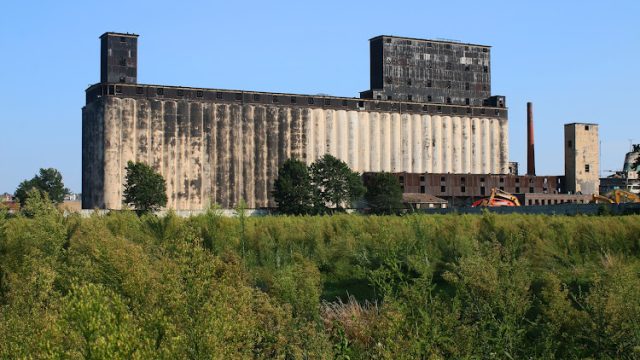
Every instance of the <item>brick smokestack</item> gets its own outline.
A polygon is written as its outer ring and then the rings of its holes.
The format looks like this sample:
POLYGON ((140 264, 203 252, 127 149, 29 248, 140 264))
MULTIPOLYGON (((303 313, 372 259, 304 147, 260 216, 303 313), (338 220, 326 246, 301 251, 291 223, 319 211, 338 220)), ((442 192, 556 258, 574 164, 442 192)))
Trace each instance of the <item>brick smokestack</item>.
POLYGON ((535 176, 535 157, 534 138, 533 115, 533 106, 531 102, 527 102, 527 129, 528 127, 527 136, 527 175, 535 176))

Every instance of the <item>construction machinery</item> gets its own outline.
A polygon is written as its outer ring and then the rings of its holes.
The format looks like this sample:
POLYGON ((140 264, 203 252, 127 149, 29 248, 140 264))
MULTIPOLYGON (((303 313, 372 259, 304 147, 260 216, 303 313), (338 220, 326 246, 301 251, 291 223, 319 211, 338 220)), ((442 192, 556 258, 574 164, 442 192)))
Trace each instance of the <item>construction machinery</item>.
POLYGON ((496 188, 492 188, 490 196, 486 198, 481 199, 475 202, 470 206, 475 207, 490 207, 509 206, 511 207, 522 206, 516 196, 502 190, 496 188))
POLYGON ((636 194, 627 191, 616 189, 604 195, 593 195, 592 203, 607 203, 611 204, 634 203, 640 203, 640 196, 636 194))

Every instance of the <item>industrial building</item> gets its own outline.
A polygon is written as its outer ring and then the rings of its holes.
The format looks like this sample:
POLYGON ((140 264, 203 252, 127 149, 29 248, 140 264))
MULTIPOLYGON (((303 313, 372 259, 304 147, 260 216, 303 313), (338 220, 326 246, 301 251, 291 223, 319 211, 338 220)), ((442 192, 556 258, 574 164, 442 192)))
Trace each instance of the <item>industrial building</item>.
MULTIPOLYGON (((179 210, 198 210, 215 203, 225 208, 235 207, 242 199, 252 208, 274 207, 271 191, 280 165, 288 158, 295 157, 309 164, 325 154, 331 154, 343 160, 355 171, 430 174, 476 174, 468 177, 469 187, 482 188, 481 174, 505 174, 509 173, 508 112, 504 96, 491 96, 490 47, 465 43, 382 36, 371 39, 371 89, 354 98, 141 84, 137 83, 137 51, 138 35, 108 32, 101 36, 101 81, 86 90, 86 103, 82 112, 82 208, 121 209, 126 164, 129 160, 145 162, 153 166, 167 181, 168 207, 179 210)), ((499 177, 486 176, 485 189, 494 179, 499 184, 499 177)), ((434 182, 424 186, 439 188, 437 175, 434 182)))

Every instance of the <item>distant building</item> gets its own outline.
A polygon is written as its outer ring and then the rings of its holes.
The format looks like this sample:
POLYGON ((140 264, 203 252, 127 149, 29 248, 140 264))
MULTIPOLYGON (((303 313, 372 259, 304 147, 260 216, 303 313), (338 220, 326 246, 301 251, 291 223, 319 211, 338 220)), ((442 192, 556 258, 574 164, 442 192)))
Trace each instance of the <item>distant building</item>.
POLYGON ((586 123, 572 123, 564 125, 565 135, 564 133, 565 140, 564 144, 565 152, 565 175, 566 191, 575 194, 599 194, 599 144, 598 125, 586 123))
POLYGON ((14 196, 11 194, 4 192, 6 193, 1 194, 0 197, 0 202, 11 202, 14 200, 14 196))

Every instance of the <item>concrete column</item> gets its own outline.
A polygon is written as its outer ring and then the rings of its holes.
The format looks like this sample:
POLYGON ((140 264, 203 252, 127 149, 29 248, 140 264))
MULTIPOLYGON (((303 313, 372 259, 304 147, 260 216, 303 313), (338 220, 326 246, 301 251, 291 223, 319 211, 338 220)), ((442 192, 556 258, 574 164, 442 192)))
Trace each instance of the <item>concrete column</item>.
POLYGON ((176 169, 176 148, 177 126, 176 122, 177 110, 176 102, 172 101, 166 101, 164 104, 164 139, 163 143, 164 149, 163 165, 164 170, 163 175, 166 181, 168 198, 167 207, 175 209, 176 207, 176 178, 177 174, 176 169))
POLYGON ((422 173, 424 172, 423 167, 423 150, 422 152, 423 144, 423 131, 421 115, 416 114, 411 115, 412 121, 412 131, 411 131, 413 138, 412 146, 411 165, 413 172, 422 173))
POLYGON ((400 117, 400 127, 401 125, 400 134, 400 157, 401 161, 400 165, 401 171, 412 172, 411 160, 412 160, 411 154, 412 146, 411 147, 412 141, 411 116, 410 114, 402 114, 400 117))
POLYGON ((443 165, 443 134, 442 117, 438 115, 432 117, 432 125, 433 133, 432 137, 433 145, 433 173, 443 173, 445 169, 443 165))
POLYGON ((453 141, 452 146, 452 172, 458 174, 462 173, 462 165, 463 161, 462 156, 462 128, 461 121, 460 117, 452 117, 452 137, 453 141))
POLYGON ((348 158, 349 159, 345 160, 351 169, 358 169, 358 154, 357 156, 358 149, 356 148, 359 141, 358 136, 358 113, 355 111, 349 111, 347 115, 349 120, 348 121, 348 158))
POLYGON ((370 162, 370 153, 371 149, 370 136, 370 112, 358 112, 359 133, 359 137, 358 135, 359 142, 356 147, 358 151, 358 162, 359 166, 358 169, 353 169, 361 173, 366 171, 370 171, 371 167, 370 162))
POLYGON ((274 207, 275 205, 270 194, 273 189, 274 182, 277 177, 279 160, 278 157, 279 153, 278 149, 279 139, 279 129, 277 121, 277 115, 278 111, 277 107, 269 106, 267 109, 267 190, 266 197, 269 201, 267 202, 269 207, 274 207))
POLYGON ((370 150, 370 168, 372 172, 377 172, 381 171, 381 145, 380 141, 381 137, 380 120, 380 114, 377 112, 372 112, 370 116, 370 141, 371 145, 370 150))
POLYGON ((188 176, 189 182, 189 192, 188 205, 187 209, 191 210, 202 209, 203 175, 203 164, 204 160, 203 141, 203 113, 201 103, 195 102, 190 104, 190 115, 189 152, 189 172, 188 176))
MULTIPOLYGON (((266 111, 264 106, 256 106, 254 109, 254 122, 255 154, 255 161, 254 172, 255 184, 256 206, 261 207, 268 206, 267 173, 267 134, 266 111)), ((303 119, 310 119, 308 112, 307 114, 303 114, 303 119)))
POLYGON ((255 146, 254 120, 255 116, 254 110, 254 106, 249 105, 245 105, 243 112, 243 119, 242 123, 243 127, 243 183, 244 187, 242 196, 249 208, 256 208, 255 195, 255 180, 254 176, 255 172, 255 155, 256 151, 255 146))
POLYGON ((391 123, 391 115, 388 113, 381 113, 380 119, 381 121, 381 141, 382 149, 381 147, 382 157, 382 171, 388 172, 392 172, 391 157, 391 144, 392 138, 391 123))
POLYGON ((422 115, 421 119, 422 123, 423 133, 422 132, 423 140, 422 148, 423 156, 423 161, 422 172, 433 173, 433 157, 432 134, 433 129, 432 124, 432 119, 430 115, 422 115))
POLYGON ((335 157, 339 157, 338 152, 338 134, 337 123, 338 113, 344 110, 336 110, 338 111, 331 110, 327 110, 326 113, 326 136, 327 152, 335 157))
POLYGON ((401 144, 401 121, 399 113, 392 113, 390 123, 391 121, 391 166, 392 172, 398 172, 402 171, 401 144))

